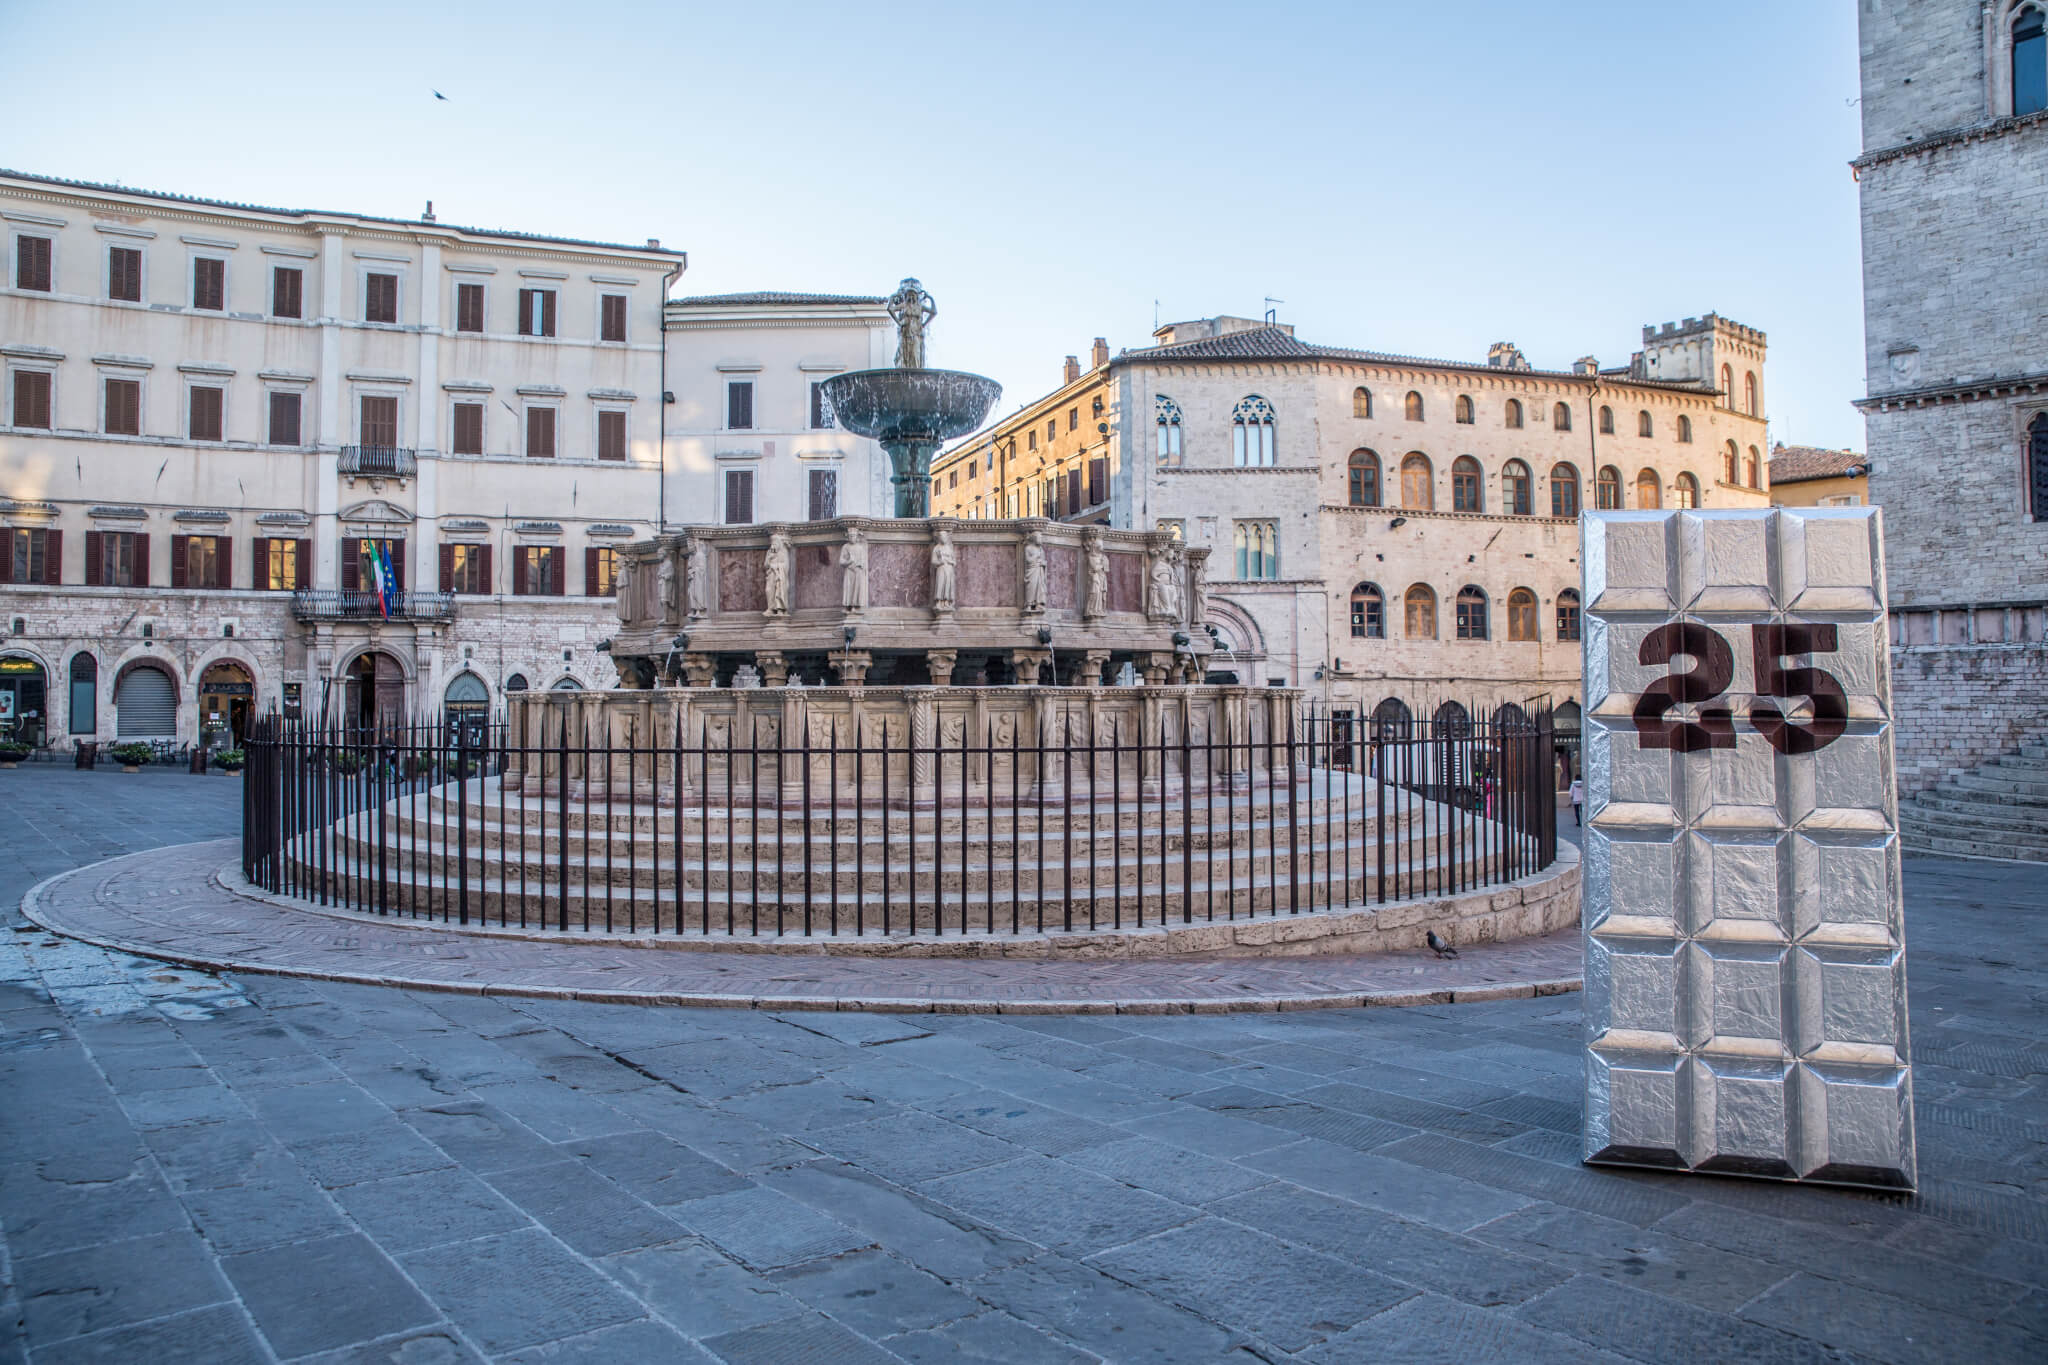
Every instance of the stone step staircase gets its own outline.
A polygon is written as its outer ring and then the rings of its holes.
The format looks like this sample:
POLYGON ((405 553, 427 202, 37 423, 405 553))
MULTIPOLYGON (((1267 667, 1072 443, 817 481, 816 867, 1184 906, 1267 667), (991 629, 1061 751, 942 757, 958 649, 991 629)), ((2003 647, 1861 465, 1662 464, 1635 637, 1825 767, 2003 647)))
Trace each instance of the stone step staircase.
POLYGON ((2004 755, 1900 802, 1901 847, 1905 852, 2048 863, 2048 732, 2025 740, 2014 753, 2004 755))

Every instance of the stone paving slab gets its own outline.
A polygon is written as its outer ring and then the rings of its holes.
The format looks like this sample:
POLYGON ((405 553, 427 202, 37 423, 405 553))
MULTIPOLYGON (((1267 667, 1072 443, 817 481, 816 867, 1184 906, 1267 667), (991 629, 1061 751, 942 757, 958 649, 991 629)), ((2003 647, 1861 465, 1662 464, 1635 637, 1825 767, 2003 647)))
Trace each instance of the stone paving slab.
POLYGON ((100 946, 192 967, 490 995, 562 998, 597 1002, 794 1010, 987 1013, 1219 1013, 1452 1003, 1550 995, 1579 988, 1582 951, 1577 929, 1510 943, 1471 945, 1450 961, 1426 952, 1271 957, 1192 955, 1167 960, 907 959, 666 952, 637 945, 498 937, 303 909, 274 898, 240 895, 224 883, 223 867, 237 854, 234 840, 215 840, 119 857, 53 878, 29 890, 22 911, 40 926, 100 946))

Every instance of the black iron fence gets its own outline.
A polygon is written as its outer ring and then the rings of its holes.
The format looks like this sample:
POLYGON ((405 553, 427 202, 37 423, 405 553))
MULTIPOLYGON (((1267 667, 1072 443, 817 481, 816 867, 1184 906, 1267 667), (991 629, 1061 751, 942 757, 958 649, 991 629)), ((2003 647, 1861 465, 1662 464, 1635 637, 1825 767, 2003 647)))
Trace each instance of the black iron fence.
POLYGON ((1053 733, 918 738, 882 728, 789 739, 673 732, 662 742, 573 730, 578 710, 564 705, 546 743, 514 744, 505 724, 462 721, 369 733, 322 731, 269 717, 246 744, 243 871, 259 887, 353 910, 478 926, 719 936, 1008 934, 1188 925, 1458 894, 1513 881, 1556 859, 1556 769, 1549 714, 1504 721, 1419 722, 1380 732, 1342 716, 1308 716, 1283 733, 1248 739, 1162 727, 1147 735, 1089 732, 1084 722, 1053 733))

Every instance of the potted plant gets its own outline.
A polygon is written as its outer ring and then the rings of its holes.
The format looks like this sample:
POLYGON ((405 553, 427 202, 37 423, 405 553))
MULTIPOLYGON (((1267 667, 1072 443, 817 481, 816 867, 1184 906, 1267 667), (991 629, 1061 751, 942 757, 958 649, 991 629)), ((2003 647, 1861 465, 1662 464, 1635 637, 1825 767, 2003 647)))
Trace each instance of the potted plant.
POLYGON ((134 742, 114 746, 111 752, 115 759, 121 763, 124 772, 136 772, 152 760, 153 752, 149 744, 134 742))
POLYGON ((344 775, 352 775, 358 773, 366 763, 362 751, 351 749, 340 749, 333 752, 332 759, 335 770, 344 775))
POLYGON ((216 751, 213 756, 213 762, 221 771, 231 774, 239 773, 244 767, 246 760, 246 752, 238 748, 228 748, 216 751))
POLYGON ((0 742, 0 768, 14 769, 21 760, 28 758, 32 751, 29 745, 14 741, 0 742))

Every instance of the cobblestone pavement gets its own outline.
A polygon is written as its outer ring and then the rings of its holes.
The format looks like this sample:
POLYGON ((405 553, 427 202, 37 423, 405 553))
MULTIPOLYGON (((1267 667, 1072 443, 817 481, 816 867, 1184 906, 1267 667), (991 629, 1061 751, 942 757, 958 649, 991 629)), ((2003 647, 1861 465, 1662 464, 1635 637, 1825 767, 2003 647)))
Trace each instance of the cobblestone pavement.
MULTIPOLYGON (((491 998, 183 971, 20 929, 0 945, 0 1213, 5 1252, 0 1359, 44 1362, 943 1361, 2038 1360, 2048 1354, 2048 976, 2038 964, 2039 870, 1931 860, 1908 865, 1923 1193, 1911 1199, 1580 1167, 1577 996, 1399 1009, 1190 1016, 1005 1016, 707 1011, 491 998)), ((0 775, 8 879, 161 841, 231 833, 233 785, 218 779, 23 772, 0 775)))

